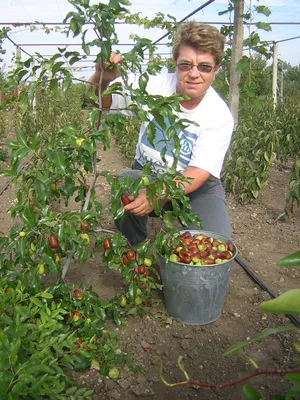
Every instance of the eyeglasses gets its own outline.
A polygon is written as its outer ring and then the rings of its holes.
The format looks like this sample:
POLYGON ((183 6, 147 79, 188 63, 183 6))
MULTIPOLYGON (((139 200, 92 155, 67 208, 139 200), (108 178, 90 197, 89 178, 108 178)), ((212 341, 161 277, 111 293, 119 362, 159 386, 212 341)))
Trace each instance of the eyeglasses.
POLYGON ((181 62, 176 65, 180 71, 189 71, 195 66, 196 66, 199 72, 206 73, 210 73, 214 67, 212 65, 208 64, 204 64, 200 63, 198 64, 194 64, 186 62, 181 62))

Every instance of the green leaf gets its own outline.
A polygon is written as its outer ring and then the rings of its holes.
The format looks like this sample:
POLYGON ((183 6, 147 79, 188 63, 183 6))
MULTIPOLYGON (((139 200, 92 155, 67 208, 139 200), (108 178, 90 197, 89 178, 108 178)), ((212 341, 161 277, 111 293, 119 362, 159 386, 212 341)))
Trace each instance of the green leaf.
POLYGON ((149 79, 147 74, 143 73, 139 78, 139 86, 142 91, 145 91, 146 89, 147 84, 149 79))
POLYGON ((300 395, 300 383, 296 382, 295 382, 293 386, 287 391, 285 400, 298 400, 300 395))
POLYGON ((27 148, 28 147, 24 136, 20 131, 16 131, 16 134, 15 134, 17 142, 22 146, 27 148))
POLYGON ((297 382, 300 383, 300 374, 299 372, 297 373, 289 373, 285 375, 286 379, 293 382, 297 382))
POLYGON ((72 76, 68 75, 63 79, 62 84, 62 89, 63 93, 66 93, 69 88, 71 84, 71 77, 72 76))
POLYGON ((258 333, 248 340, 235 343, 227 349, 224 353, 224 355, 228 355, 239 351, 244 347, 249 344, 268 336, 281 332, 289 331, 290 330, 294 330, 299 329, 293 325, 285 325, 287 326, 283 326, 275 328, 270 328, 258 333))
POLYGON ((52 299, 53 297, 50 293, 46 292, 43 292, 38 295, 41 297, 47 299, 52 299))
POLYGON ((270 16, 271 14, 271 10, 267 7, 262 5, 260 6, 256 6, 255 8, 258 13, 263 14, 266 16, 270 16))
POLYGON ((6 141, 5 144, 8 148, 14 149, 18 149, 20 146, 17 142, 11 141, 6 141))
POLYGON ((34 304, 39 307, 43 307, 43 304, 38 298, 34 297, 30 297, 30 301, 34 304))
POLYGON ((259 394, 252 386, 248 385, 244 385, 243 388, 243 393, 245 400, 261 400, 263 399, 259 394))
POLYGON ((51 153, 53 158, 52 159, 53 162, 59 170, 60 173, 65 174, 66 164, 65 156, 63 152, 54 151, 52 152, 51 153))
POLYGON ((62 61, 55 63, 52 68, 52 74, 55 75, 60 69, 64 64, 64 62, 62 61))
POLYGON ((59 225, 58 234, 58 238, 60 245, 63 251, 64 249, 65 251, 65 223, 64 221, 59 225))
POLYGON ((33 105, 33 102, 35 97, 36 87, 36 83, 30 83, 27 89, 27 93, 28 101, 31 106, 33 105))
POLYGON ((300 289, 292 289, 275 298, 271 300, 262 302, 259 307, 262 311, 269 312, 277 314, 300 314, 300 289))
POLYGON ((58 87, 58 83, 56 79, 51 79, 50 82, 49 86, 51 91, 52 91, 56 99, 57 97, 57 100, 59 96, 58 87))
POLYGON ((163 216, 163 220, 166 225, 168 228, 172 228, 173 226, 173 216, 172 212, 168 211, 166 211, 163 216))
POLYGON ((41 199, 43 203, 45 203, 47 199, 47 190, 45 184, 45 182, 40 180, 41 179, 36 179, 35 183, 36 187, 36 193, 38 197, 39 198, 41 199))
POLYGON ((261 29, 265 31, 271 31, 272 29, 270 24, 261 22, 258 22, 254 25, 259 29, 261 29))
POLYGON ((67 395, 71 395, 75 393, 77 389, 77 387, 73 386, 74 387, 69 387, 71 388, 67 389, 66 393, 67 395))
POLYGON ((17 75, 18 81, 19 83, 21 80, 28 72, 27 70, 22 70, 20 71, 19 71, 17 75))
POLYGON ((299 267, 300 265, 300 250, 297 251, 291 254, 280 259, 277 263, 278 266, 283 267, 299 267))
POLYGON ((115 308, 113 311, 113 321, 117 324, 115 325, 119 326, 121 325, 121 321, 120 320, 118 311, 115 308))

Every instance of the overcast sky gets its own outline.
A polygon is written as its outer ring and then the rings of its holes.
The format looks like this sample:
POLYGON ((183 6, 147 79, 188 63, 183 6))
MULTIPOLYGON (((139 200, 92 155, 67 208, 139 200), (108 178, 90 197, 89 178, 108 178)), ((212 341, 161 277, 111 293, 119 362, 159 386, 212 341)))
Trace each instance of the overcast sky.
MULTIPOLYGON (((67 0, 0 0, 0 23, 17 22, 62 22, 66 14, 74 9, 67 0)), ((142 16, 153 17, 155 13, 160 12, 174 16, 177 20, 181 20, 205 3, 205 0, 132 0, 132 5, 128 7, 131 13, 140 12, 142 16)), ((23 28, 12 28, 11 39, 18 44, 23 44, 22 48, 30 54, 38 52, 45 56, 57 52, 57 46, 25 46, 30 43, 38 44, 71 43, 80 43, 80 37, 70 40, 58 32, 52 32, 48 35, 41 31, 30 32, 23 28)), ((272 14, 267 18, 263 16, 255 17, 255 21, 278 22, 300 22, 300 0, 262 0, 258 1, 252 0, 252 4, 269 6, 272 14)), ((218 16, 218 13, 226 8, 227 0, 216 0, 214 2, 195 14, 191 18, 206 22, 224 22, 229 20, 228 16, 218 16)), ((270 41, 278 41, 300 36, 300 25, 272 25, 272 32, 259 31, 261 38, 270 41)), ((300 39, 290 40, 278 44, 279 58, 295 66, 299 66, 300 60, 300 39)), ((120 43, 129 43, 128 34, 135 32, 154 41, 166 33, 160 30, 144 31, 131 25, 118 25, 117 30, 120 43)), ((10 65, 10 61, 15 48, 12 44, 6 41, 4 46, 7 50, 4 60, 6 66, 10 65)), ((90 76, 93 71, 85 69, 79 74, 83 77, 90 76)), ((158 52, 171 51, 160 46, 158 52)), ((70 47, 70 49, 80 51, 80 47, 70 47)), ((87 67, 92 63, 88 62, 80 65, 87 67)), ((120 46, 119 51, 127 51, 124 47, 120 46)), ((26 59, 27 55, 22 52, 22 59, 26 59)), ((90 0, 91 4, 98 2, 90 0)))

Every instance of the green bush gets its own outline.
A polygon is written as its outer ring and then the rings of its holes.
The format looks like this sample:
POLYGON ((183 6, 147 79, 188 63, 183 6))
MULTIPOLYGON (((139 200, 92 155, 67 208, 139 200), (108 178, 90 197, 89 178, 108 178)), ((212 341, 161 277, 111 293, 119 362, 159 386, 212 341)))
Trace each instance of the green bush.
POLYGON ((260 103, 260 107, 256 107, 249 105, 241 109, 239 117, 239 123, 234 133, 229 151, 225 160, 222 177, 227 190, 236 194, 242 203, 246 203, 257 197, 260 191, 269 180, 270 172, 270 168, 275 160, 283 162, 291 161, 294 162, 299 154, 300 144, 300 111, 299 102, 291 98, 287 98, 279 102, 275 110, 272 98, 266 96, 259 99, 260 103))

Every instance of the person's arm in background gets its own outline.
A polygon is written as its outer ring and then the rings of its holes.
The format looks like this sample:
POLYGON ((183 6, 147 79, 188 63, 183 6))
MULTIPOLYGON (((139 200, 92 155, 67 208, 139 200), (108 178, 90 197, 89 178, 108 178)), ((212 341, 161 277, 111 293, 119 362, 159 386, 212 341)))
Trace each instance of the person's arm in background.
MULTIPOLYGON (((106 68, 107 64, 108 63, 104 64, 104 68, 102 68, 101 63, 96 63, 96 69, 94 73, 90 78, 86 85, 86 89, 88 92, 91 87, 95 87, 95 95, 99 98, 99 84, 101 79, 101 92, 105 91, 108 87, 110 83, 116 79, 120 74, 119 70, 115 65, 111 68, 106 68)), ((110 108, 112 101, 112 95, 110 94, 101 98, 101 108, 110 108)), ((116 64, 122 61, 122 56, 118 54, 112 53, 109 61, 116 64)), ((97 103, 91 99, 89 99, 90 103, 96 107, 100 107, 97 103)))

